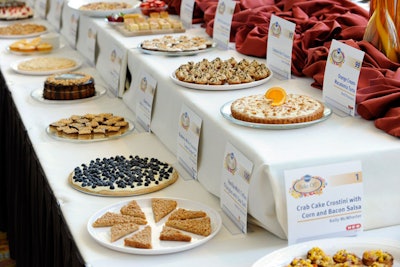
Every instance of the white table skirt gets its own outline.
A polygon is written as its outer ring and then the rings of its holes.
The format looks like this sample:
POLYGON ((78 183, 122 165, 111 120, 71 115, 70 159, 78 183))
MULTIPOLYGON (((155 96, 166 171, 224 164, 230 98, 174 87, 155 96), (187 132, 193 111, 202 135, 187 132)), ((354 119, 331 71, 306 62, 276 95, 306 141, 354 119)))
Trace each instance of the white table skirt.
MULTIPOLYGON (((180 265, 205 266, 249 266, 262 256, 286 245, 285 237, 287 232, 286 209, 283 181, 283 171, 288 169, 354 160, 361 160, 364 180, 364 207, 365 229, 384 228, 366 232, 361 235, 383 238, 400 239, 400 226, 388 227, 400 223, 400 196, 397 191, 400 153, 400 145, 397 139, 382 132, 374 127, 373 123, 359 118, 332 116, 326 121, 308 128, 292 130, 264 130, 247 128, 230 123, 220 115, 220 107, 226 102, 245 95, 263 93, 269 86, 281 85, 289 92, 305 93, 321 100, 321 91, 310 87, 311 79, 293 77, 290 81, 281 81, 274 78, 264 85, 242 90, 212 92, 183 88, 173 83, 170 77, 173 70, 189 60, 198 61, 204 58, 245 57, 232 50, 226 51, 215 50, 209 53, 188 57, 166 57, 142 54, 134 48, 142 40, 149 37, 125 38, 107 28, 108 35, 123 42, 129 39, 128 64, 134 78, 140 70, 148 71, 158 82, 151 127, 154 134, 135 132, 123 138, 110 141, 85 144, 75 144, 57 141, 49 137, 45 132, 48 122, 74 114, 105 112, 112 112, 134 120, 135 116, 122 100, 106 95, 92 101, 68 105, 56 105, 39 102, 31 98, 30 93, 43 85, 44 76, 27 76, 14 73, 9 67, 12 62, 22 58, 4 51, 13 40, 0 40, 1 55, 0 66, 39 159, 78 247, 88 266, 127 266, 133 263, 155 266, 177 266, 177 259, 180 265), (181 253, 154 257, 125 254, 107 249, 96 243, 89 235, 86 229, 87 220, 93 213, 107 205, 121 201, 122 198, 108 198, 86 195, 71 188, 67 182, 67 177, 74 167, 97 157, 120 154, 149 154, 176 163, 178 119, 182 104, 186 104, 203 119, 200 144, 198 181, 181 179, 176 184, 150 195, 187 198, 204 203, 221 212, 219 205, 220 175, 226 142, 232 143, 255 164, 250 186, 249 213, 264 229, 250 224, 248 234, 233 234, 224 227, 218 235, 205 245, 181 253)), ((84 63, 83 70, 93 74, 99 83, 104 83, 96 70, 84 63)), ((80 55, 68 46, 56 53, 68 56, 80 55)), ((96 20, 99 30, 103 29, 104 20, 96 20)), ((197 33, 199 28, 186 33, 197 33)))

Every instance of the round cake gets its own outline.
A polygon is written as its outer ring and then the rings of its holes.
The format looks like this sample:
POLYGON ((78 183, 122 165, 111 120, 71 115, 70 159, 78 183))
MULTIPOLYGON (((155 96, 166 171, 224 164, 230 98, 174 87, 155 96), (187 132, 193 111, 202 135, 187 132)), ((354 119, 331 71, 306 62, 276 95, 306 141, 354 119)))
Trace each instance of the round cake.
POLYGON ((4 1, 6 2, 1 1, 0 4, 0 20, 10 20, 25 19, 33 17, 33 9, 26 5, 25 2, 21 1, 4 1))
POLYGON ((273 124, 289 124, 306 122, 316 120, 322 117, 324 112, 324 105, 320 102, 308 96, 292 94, 288 94, 284 103, 280 105, 272 105, 272 100, 266 98, 264 94, 257 95, 252 95, 243 97, 234 101, 231 105, 231 113, 234 118, 240 120, 254 123, 273 124))
POLYGON ((43 98, 49 100, 73 100, 86 98, 91 97, 95 95, 95 85, 93 77, 89 75, 83 73, 73 72, 68 72, 66 73, 60 73, 49 76, 45 81, 44 86, 43 94, 43 98))

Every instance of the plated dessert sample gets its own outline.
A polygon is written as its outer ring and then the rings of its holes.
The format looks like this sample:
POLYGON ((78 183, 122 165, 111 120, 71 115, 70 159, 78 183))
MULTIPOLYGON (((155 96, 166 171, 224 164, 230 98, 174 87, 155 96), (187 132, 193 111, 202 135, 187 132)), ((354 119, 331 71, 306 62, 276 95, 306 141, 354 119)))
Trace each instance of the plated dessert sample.
POLYGON ((195 235, 206 237, 210 235, 212 231, 211 219, 207 212, 201 210, 187 209, 178 207, 178 201, 166 198, 151 198, 151 213, 146 214, 136 200, 132 200, 123 205, 119 211, 107 211, 94 220, 91 226, 95 228, 105 227, 109 228, 110 234, 110 242, 113 243, 123 238, 123 246, 144 249, 153 249, 152 239, 152 235, 156 235, 161 244, 166 241, 183 242, 187 243, 192 241, 195 235), (156 224, 152 223, 162 210, 162 218, 165 220, 160 223, 162 227, 157 230, 156 224), (152 212, 153 218, 150 217, 152 212))
POLYGON ((23 39, 16 41, 9 46, 9 50, 15 52, 24 53, 45 52, 49 52, 53 50, 53 47, 50 43, 43 41, 41 37, 36 37, 36 38, 28 40, 29 39, 23 39))
POLYGON ((76 167, 69 177, 69 183, 76 189, 83 192, 99 195, 114 196, 126 196, 146 194, 152 192, 158 191, 172 184, 177 180, 179 175, 175 168, 168 163, 160 161, 156 158, 133 156, 126 157, 122 156, 113 157, 93 160, 89 163, 85 163, 76 167))
POLYGON ((196 36, 190 37, 185 35, 177 36, 166 35, 161 37, 143 41, 141 44, 141 48, 151 51, 172 52, 194 51, 199 50, 203 50, 209 48, 211 48, 213 44, 212 41, 203 37, 196 36))
POLYGON ((67 72, 65 73, 60 73, 54 74, 50 76, 46 79, 44 83, 43 94, 43 99, 54 100, 73 100, 86 98, 91 97, 95 95, 95 83, 93 77, 87 74, 78 72, 67 72))
POLYGON ((116 10, 132 8, 132 5, 128 3, 124 2, 104 2, 100 1, 98 2, 94 2, 86 4, 83 5, 79 7, 79 10, 100 11, 115 10, 116 10))
POLYGON ((161 12, 154 12, 149 14, 149 17, 137 13, 124 15, 123 25, 119 25, 114 28, 119 31, 126 36, 148 35, 152 34, 175 33, 180 33, 185 31, 182 22, 178 19, 171 18, 167 11, 161 12))
POLYGON ((49 124, 48 130, 50 134, 62 139, 92 140, 97 139, 105 139, 113 137, 118 137, 131 130, 131 124, 123 117, 114 115, 111 113, 102 113, 98 114, 73 115, 68 118, 63 118, 49 124))
POLYGON ((76 61, 72 59, 60 57, 36 57, 31 59, 20 62, 17 66, 17 70, 21 71, 30 72, 36 72, 57 71, 61 71, 74 68, 78 65, 76 61))
POLYGON ((23 36, 27 35, 40 34, 46 31, 47 27, 43 25, 32 23, 16 23, 6 26, 0 27, 0 36, 11 36, 9 37, 16 36, 23 36))
POLYGON ((249 83, 265 79, 272 74, 266 65, 255 60, 250 61, 246 59, 238 60, 232 57, 226 60, 224 60, 218 57, 212 60, 204 59, 199 62, 195 62, 191 61, 185 64, 183 64, 175 70, 174 75, 180 81, 187 83, 191 83, 203 85, 235 85, 249 83))
POLYGON ((233 101, 230 107, 231 111, 232 117, 238 120, 255 123, 266 124, 293 124, 313 121, 322 118, 324 114, 324 104, 317 100, 305 95, 287 94, 283 88, 279 87, 272 87, 264 94, 246 96, 233 101))
POLYGON ((4 1, 0 2, 0 20, 12 20, 25 19, 33 17, 34 13, 33 9, 31 7, 27 6, 25 2, 21 1, 7 1, 3 2, 4 1))

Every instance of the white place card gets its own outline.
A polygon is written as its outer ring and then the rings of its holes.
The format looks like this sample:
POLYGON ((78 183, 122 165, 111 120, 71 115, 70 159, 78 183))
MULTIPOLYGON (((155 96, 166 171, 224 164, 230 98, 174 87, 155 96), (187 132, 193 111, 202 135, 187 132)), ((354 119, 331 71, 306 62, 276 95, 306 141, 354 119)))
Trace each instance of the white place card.
POLYGON ((85 53, 85 56, 88 57, 89 62, 93 65, 95 65, 96 53, 96 47, 97 33, 97 29, 96 29, 93 25, 89 26, 87 30, 87 34, 86 49, 87 53, 85 53))
POLYGON ((226 146, 225 152, 223 160, 220 198, 220 204, 221 208, 225 213, 240 230, 240 231, 247 234, 247 213, 248 201, 249 185, 253 167, 253 163, 231 144, 228 142, 226 146))
POLYGON ((62 23, 60 31, 62 34, 73 48, 76 48, 77 36, 79 21, 79 16, 80 18, 78 11, 74 10, 67 5, 65 5, 62 10, 62 23))
POLYGON ((144 71, 142 72, 139 79, 140 83, 134 83, 135 87, 134 89, 136 92, 136 111, 135 113, 137 122, 142 126, 145 131, 149 132, 151 131, 150 127, 152 110, 153 105, 153 101, 156 90, 157 82, 151 75, 144 71))
POLYGON ((36 0, 35 3, 35 11, 38 16, 43 19, 46 19, 47 11, 47 0, 36 0))
POLYGON ((230 34, 232 19, 236 3, 235 1, 229 0, 219 0, 214 20, 213 33, 213 41, 217 44, 218 48, 227 50, 229 48, 230 34))
POLYGON ((332 42, 327 60, 324 77, 323 86, 323 99, 326 104, 332 108, 334 112, 345 115, 356 116, 356 94, 359 76, 365 52, 362 51, 335 40, 332 40, 332 42))
POLYGON ((64 1, 62 0, 51 0, 50 3, 49 11, 47 15, 47 19, 52 25, 55 29, 56 31, 60 31, 61 23, 61 18, 64 1))
POLYGON ((111 91, 114 95, 114 96, 118 97, 120 93, 120 76, 121 70, 126 54, 126 50, 123 49, 115 45, 114 44, 109 52, 108 57, 106 54, 106 61, 108 61, 106 65, 100 64, 96 64, 102 69, 103 77, 106 81, 110 87, 111 91))
POLYGON ((288 170, 284 171, 287 206, 288 239, 289 245, 307 241, 317 239, 356 235, 363 230, 363 180, 360 161, 342 162, 341 163, 288 170))
POLYGON ((198 159, 198 148, 201 130, 202 120, 201 118, 184 104, 183 104, 179 118, 178 133, 178 138, 177 142, 178 146, 177 151, 177 155, 178 161, 182 167, 186 170, 193 179, 197 179, 198 175, 197 165, 198 159))
POLYGON ((267 50, 266 57, 267 66, 272 70, 274 74, 277 78, 286 79, 291 79, 291 69, 292 55, 293 41, 295 28, 295 24, 279 17, 275 15, 271 15, 270 25, 269 29, 267 50))
POLYGON ((191 29, 192 27, 193 13, 195 1, 193 0, 183 0, 181 1, 180 12, 180 18, 183 24, 186 29, 191 29))

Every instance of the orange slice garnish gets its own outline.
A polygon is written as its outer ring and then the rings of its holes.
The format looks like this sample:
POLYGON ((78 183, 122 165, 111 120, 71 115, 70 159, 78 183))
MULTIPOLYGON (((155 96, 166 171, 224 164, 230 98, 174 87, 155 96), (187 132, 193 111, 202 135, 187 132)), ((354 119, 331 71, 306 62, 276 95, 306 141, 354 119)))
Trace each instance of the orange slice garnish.
POLYGON ((269 88, 265 94, 265 96, 266 98, 272 100, 271 106, 277 106, 281 105, 285 102, 286 98, 286 92, 283 88, 279 87, 271 87, 270 90, 269 88))

